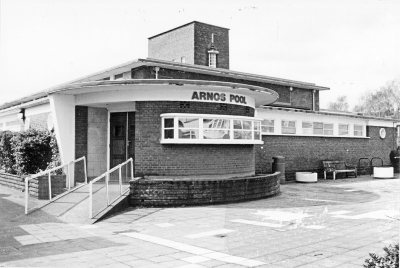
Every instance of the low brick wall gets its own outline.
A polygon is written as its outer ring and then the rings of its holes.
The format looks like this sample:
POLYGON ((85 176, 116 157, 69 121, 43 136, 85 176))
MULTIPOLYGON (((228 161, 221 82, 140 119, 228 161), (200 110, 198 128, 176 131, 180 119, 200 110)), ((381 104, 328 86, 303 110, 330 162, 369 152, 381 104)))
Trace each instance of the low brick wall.
POLYGON ((19 176, 6 173, 0 172, 0 185, 16 189, 22 191, 24 190, 24 178, 19 176))
MULTIPOLYGON (((30 195, 36 196, 39 199, 49 199, 49 193, 48 176, 46 175, 44 176, 38 177, 37 179, 33 179, 29 186, 30 190, 30 195), (31 186, 32 183, 32 188, 31 186)), ((51 181, 52 197, 54 197, 62 193, 66 190, 66 176, 64 175, 52 175, 51 177, 51 181)))
MULTIPOLYGON (((43 176, 30 180, 29 185, 29 195, 35 197, 39 199, 49 199, 48 176, 43 176)), ((6 173, 0 173, 0 185, 6 186, 12 188, 22 191, 24 191, 25 187, 25 176, 19 176, 6 173)), ((64 192, 65 187, 66 183, 66 175, 51 175, 52 187, 52 198, 64 192)))
POLYGON ((187 179, 159 179, 155 180, 145 179, 141 179, 130 182, 130 206, 170 206, 193 205, 198 205, 224 203, 229 203, 259 199, 275 195, 280 193, 280 182, 278 178, 278 173, 262 175, 251 177, 224 179, 193 180, 187 179))

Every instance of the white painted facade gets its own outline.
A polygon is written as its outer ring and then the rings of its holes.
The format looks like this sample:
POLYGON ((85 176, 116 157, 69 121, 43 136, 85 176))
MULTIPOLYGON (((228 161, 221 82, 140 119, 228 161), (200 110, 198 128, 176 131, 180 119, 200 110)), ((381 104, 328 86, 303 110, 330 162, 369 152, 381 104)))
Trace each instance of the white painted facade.
MULTIPOLYGON (((326 137, 367 138, 366 133, 366 128, 371 120, 367 119, 335 114, 326 114, 309 112, 305 112, 287 109, 285 110, 276 110, 260 108, 256 110, 256 116, 264 120, 274 120, 274 132, 262 132, 262 135, 272 135, 295 136, 321 136, 326 137), (312 123, 316 122, 326 124, 333 124, 333 134, 329 135, 321 135, 304 133, 303 127, 303 122, 307 122, 312 123), (284 134, 282 130, 282 121, 294 121, 296 126, 295 134, 284 134), (339 125, 348 125, 348 135, 339 135, 339 125), (355 126, 360 126, 362 130, 362 136, 354 136, 355 126)), ((392 122, 389 122, 381 120, 373 120, 374 123, 380 126, 388 126, 393 127, 392 122)))

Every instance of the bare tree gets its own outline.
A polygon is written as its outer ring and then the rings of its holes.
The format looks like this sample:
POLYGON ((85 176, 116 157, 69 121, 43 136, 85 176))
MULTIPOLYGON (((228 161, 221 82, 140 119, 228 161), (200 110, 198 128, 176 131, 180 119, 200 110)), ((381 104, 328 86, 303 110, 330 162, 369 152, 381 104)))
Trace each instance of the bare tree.
POLYGON ((349 107, 349 105, 347 101, 347 96, 343 95, 339 96, 338 96, 336 101, 332 102, 329 102, 328 107, 329 110, 344 111, 348 111, 349 107))
POLYGON ((388 118, 393 118, 400 119, 400 77, 388 82, 385 86, 382 86, 379 90, 367 92, 362 95, 359 101, 359 104, 354 107, 354 112, 361 112, 365 115, 388 118))

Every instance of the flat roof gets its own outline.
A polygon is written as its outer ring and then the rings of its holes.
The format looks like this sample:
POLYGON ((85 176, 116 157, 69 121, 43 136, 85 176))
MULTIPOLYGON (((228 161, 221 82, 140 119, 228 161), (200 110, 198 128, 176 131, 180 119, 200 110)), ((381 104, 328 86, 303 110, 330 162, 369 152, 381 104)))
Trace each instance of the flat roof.
POLYGON ((177 29, 185 27, 191 24, 197 23, 211 26, 223 29, 230 30, 230 29, 223 27, 218 26, 210 24, 204 23, 197 21, 193 21, 188 23, 187 23, 183 25, 177 27, 166 31, 150 37, 147 39, 151 39, 167 33, 177 30, 177 29))
POLYGON ((328 87, 315 86, 317 85, 310 83, 273 77, 253 74, 234 71, 226 69, 182 63, 149 58, 143 59, 140 58, 135 60, 123 63, 113 67, 64 83, 52 87, 18 99, 0 105, 0 111, 18 105, 34 100, 47 97, 49 93, 55 90, 55 89, 64 87, 69 84, 73 84, 83 82, 87 82, 99 80, 110 76, 111 75, 129 71, 142 66, 158 66, 162 68, 172 69, 218 76, 251 81, 255 81, 286 86, 290 86, 300 88, 316 90, 329 90, 328 87))
POLYGON ((260 109, 279 111, 292 112, 301 113, 316 114, 332 116, 341 116, 355 118, 366 119, 387 121, 400 123, 400 119, 386 118, 378 117, 366 116, 355 113, 338 111, 327 110, 321 109, 320 111, 304 110, 301 109, 291 108, 275 107, 266 105, 267 106, 261 106, 257 108, 260 109))

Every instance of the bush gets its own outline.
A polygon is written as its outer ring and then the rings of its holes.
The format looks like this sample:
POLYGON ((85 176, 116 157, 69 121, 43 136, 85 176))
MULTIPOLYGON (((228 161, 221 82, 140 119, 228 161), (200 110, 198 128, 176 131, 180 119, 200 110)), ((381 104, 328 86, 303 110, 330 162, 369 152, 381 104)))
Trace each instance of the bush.
POLYGON ((15 160, 13 155, 11 139, 13 137, 13 133, 8 131, 5 131, 0 133, 0 169, 4 170, 4 172, 12 174, 16 174, 16 172, 13 168, 14 163, 15 165, 15 160))
POLYGON ((390 245, 388 246, 390 247, 384 247, 385 255, 384 257, 378 255, 374 253, 370 253, 370 258, 365 260, 366 264, 364 264, 364 268, 395 268, 399 267, 399 244, 395 244, 394 246, 390 245))
POLYGON ((46 169, 52 159, 52 153, 50 145, 51 137, 48 132, 33 130, 30 130, 17 133, 11 138, 13 156, 14 154, 15 162, 13 168, 17 173, 18 175, 29 174, 34 174, 46 169))

